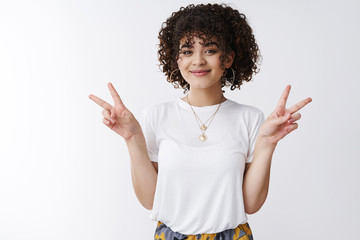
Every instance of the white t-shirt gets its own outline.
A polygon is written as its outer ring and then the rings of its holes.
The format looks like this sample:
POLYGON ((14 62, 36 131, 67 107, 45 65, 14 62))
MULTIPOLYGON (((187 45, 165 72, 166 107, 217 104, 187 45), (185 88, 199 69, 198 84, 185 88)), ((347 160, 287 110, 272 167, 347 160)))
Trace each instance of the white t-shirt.
MULTIPOLYGON (((179 97, 176 100, 149 105, 142 113, 141 124, 151 161, 158 162, 158 175, 154 200, 150 216, 151 220, 162 222, 174 231, 187 235, 193 235, 207 233, 217 233, 229 229, 235 228, 240 224, 247 222, 247 216, 244 210, 242 187, 245 163, 251 163, 256 139, 259 128, 265 120, 263 112, 257 108, 252 106, 238 103, 229 99, 222 103, 217 113, 205 133, 208 139, 203 143, 199 139, 201 131, 190 105, 179 97)), ((219 104, 209 106, 199 107, 192 107, 203 123, 208 120, 216 110, 219 104)), ((208 126, 210 121, 204 125, 208 126)))

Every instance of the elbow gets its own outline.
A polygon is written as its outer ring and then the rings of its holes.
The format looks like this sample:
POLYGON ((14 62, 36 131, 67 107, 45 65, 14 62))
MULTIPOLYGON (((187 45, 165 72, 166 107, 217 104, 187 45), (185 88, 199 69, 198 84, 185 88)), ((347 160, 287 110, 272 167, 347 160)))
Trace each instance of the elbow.
POLYGON ((254 209, 249 208, 245 209, 246 214, 251 215, 252 214, 256 214, 254 213, 258 212, 259 209, 254 209))
POLYGON ((149 202, 151 203, 142 203, 143 207, 148 210, 152 210, 153 206, 153 202, 149 202))
POLYGON ((244 209, 246 213, 247 214, 252 215, 250 214, 254 214, 259 211, 265 202, 267 197, 267 192, 265 192, 260 196, 259 197, 251 196, 249 200, 249 198, 244 197, 244 209))
POLYGON ((259 204, 259 202, 254 202, 251 204, 247 203, 247 205, 245 202, 244 207, 244 209, 246 213, 247 214, 249 215, 254 214, 259 211, 262 205, 263 204, 259 204))
POLYGON ((152 210, 153 206, 154 205, 149 205, 146 207, 144 207, 148 210, 152 210))
POLYGON ((248 215, 254 214, 260 210, 264 203, 265 202, 256 202, 256 201, 251 204, 245 204, 244 207, 246 214, 250 214, 248 215))

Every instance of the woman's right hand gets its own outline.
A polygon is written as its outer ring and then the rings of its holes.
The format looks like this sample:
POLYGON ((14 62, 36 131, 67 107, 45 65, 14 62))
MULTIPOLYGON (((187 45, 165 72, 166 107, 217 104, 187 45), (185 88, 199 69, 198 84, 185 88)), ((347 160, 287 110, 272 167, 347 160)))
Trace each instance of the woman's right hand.
POLYGON ((89 98, 103 108, 102 115, 104 116, 103 123, 111 129, 120 135, 126 140, 130 139, 136 134, 141 133, 141 127, 139 123, 131 112, 126 108, 117 92, 111 83, 109 81, 108 86, 114 102, 114 107, 105 101, 91 94, 90 93, 89 98))

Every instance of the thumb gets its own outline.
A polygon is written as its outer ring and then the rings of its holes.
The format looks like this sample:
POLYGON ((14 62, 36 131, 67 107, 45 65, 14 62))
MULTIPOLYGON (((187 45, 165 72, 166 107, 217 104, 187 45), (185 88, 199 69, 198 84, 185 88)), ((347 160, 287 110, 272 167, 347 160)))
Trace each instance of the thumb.
POLYGON ((111 111, 111 116, 110 114, 111 119, 115 120, 116 118, 116 116, 115 111, 111 111))

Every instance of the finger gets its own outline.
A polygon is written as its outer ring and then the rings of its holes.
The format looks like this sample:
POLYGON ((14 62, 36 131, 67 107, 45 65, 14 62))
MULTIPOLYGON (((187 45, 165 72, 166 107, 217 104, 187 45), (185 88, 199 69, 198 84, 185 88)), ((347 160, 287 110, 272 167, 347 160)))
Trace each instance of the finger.
POLYGON ((282 139, 287 135, 293 131, 298 128, 298 124, 296 123, 294 123, 290 125, 285 128, 280 132, 276 138, 277 140, 278 141, 282 139))
POLYGON ((115 122, 112 116, 111 115, 111 111, 103 109, 105 110, 102 111, 102 115, 103 115, 105 119, 109 120, 112 124, 113 123, 115 122))
POLYGON ((111 83, 110 81, 108 84, 108 87, 111 93, 115 105, 119 105, 124 106, 124 105, 119 95, 111 83))
POLYGON ((309 97, 299 102, 288 109, 291 113, 294 113, 298 111, 304 107, 305 106, 312 101, 312 98, 309 97))
POLYGON ((271 120, 271 123, 274 125, 280 125, 286 122, 291 116, 291 115, 289 112, 287 113, 283 116, 274 118, 271 120))
POLYGON ((276 107, 277 108, 281 109, 285 108, 286 104, 289 94, 291 87, 291 85, 287 85, 285 88, 285 89, 282 94, 276 107))
POLYGON ((290 119, 288 119, 289 124, 290 123, 292 123, 300 119, 301 118, 301 114, 299 113, 295 113, 295 115, 294 113, 290 119))
POLYGON ((113 124, 109 121, 109 120, 104 118, 103 121, 103 123, 109 127, 113 124))
POLYGON ((89 98, 92 100, 100 106, 105 109, 109 110, 113 107, 105 101, 91 94, 90 93, 89 98))
POLYGON ((290 125, 286 127, 285 126, 285 130, 289 133, 294 130, 298 128, 298 124, 296 123, 294 123, 290 125))

